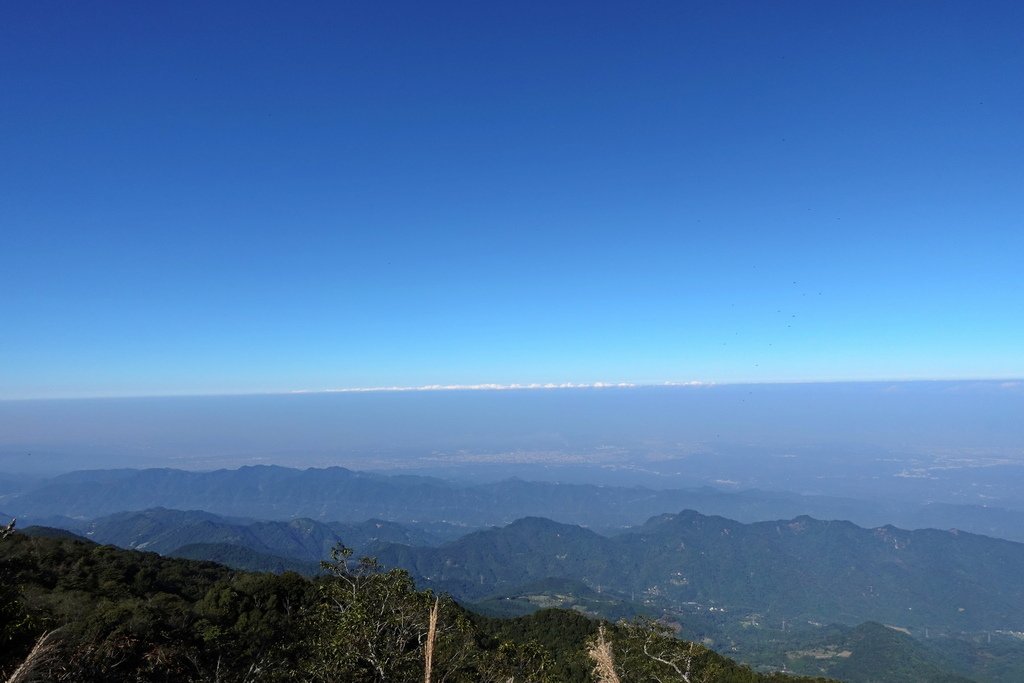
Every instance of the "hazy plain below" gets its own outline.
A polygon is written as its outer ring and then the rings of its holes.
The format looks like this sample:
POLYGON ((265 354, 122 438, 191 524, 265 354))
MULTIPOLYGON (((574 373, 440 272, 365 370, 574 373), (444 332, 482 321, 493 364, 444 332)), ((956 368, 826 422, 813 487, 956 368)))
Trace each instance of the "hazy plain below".
POLYGON ((515 475, 524 479, 670 487, 710 485, 717 488, 783 490, 809 494, 911 499, 1024 508, 1024 383, 1015 381, 829 383, 508 390, 468 390, 13 401, 0 401, 0 471, 14 478, 51 475, 79 469, 171 467, 198 471, 270 463, 295 467, 339 465, 361 470, 430 474, 465 481, 492 481, 515 475))

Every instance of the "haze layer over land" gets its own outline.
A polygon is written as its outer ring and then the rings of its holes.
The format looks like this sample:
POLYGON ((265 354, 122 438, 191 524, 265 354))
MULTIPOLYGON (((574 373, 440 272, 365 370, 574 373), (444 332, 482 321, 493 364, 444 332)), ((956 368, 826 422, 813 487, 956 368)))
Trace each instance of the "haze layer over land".
POLYGON ((984 504, 1017 500, 1024 463, 1024 383, 1009 381, 689 386, 492 391, 453 391, 16 401, 0 402, 0 471, 16 474, 55 474, 63 471, 116 467, 171 467, 200 470, 256 464, 326 467, 338 465, 361 470, 398 470, 487 482, 515 475, 529 479, 644 485, 658 488, 703 485, 737 489, 760 488, 829 495, 894 496, 984 504))

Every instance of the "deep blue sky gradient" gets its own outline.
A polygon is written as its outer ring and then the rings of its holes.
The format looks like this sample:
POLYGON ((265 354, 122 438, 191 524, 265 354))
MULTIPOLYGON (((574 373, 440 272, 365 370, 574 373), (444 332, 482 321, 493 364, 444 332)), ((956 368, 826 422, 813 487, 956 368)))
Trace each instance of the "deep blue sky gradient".
POLYGON ((359 386, 549 382, 776 381, 1024 376, 1024 5, 1018 2, 312 3, 73 3, 40 1, 0 7, 0 398, 277 391, 359 386))

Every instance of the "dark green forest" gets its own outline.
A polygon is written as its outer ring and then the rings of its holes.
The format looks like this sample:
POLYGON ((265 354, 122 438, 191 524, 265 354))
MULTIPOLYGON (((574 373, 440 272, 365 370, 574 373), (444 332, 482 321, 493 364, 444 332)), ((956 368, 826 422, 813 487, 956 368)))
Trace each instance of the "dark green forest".
POLYGON ((181 559, 99 545, 64 533, 8 533, 0 543, 0 675, 6 681, 424 681, 426 650, 431 650, 431 681, 608 681, 595 672, 595 652, 609 652, 620 682, 687 680, 746 683, 799 680, 784 674, 759 674, 701 646, 675 637, 671 626, 644 620, 605 625, 571 611, 547 610, 514 619, 487 618, 471 613, 447 597, 418 590, 407 571, 381 568, 373 558, 355 558, 350 550, 339 544, 318 577, 308 578, 290 571, 279 574, 237 571, 212 562, 181 559))

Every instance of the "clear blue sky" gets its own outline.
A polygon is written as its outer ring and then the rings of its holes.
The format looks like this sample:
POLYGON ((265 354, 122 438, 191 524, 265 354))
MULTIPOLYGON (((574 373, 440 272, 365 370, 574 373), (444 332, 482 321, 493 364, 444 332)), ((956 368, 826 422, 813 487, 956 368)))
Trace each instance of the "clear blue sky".
POLYGON ((1017 2, 318 3, 77 3, 39 1, 3 4, 0 14, 0 397, 213 393, 390 385, 683 380, 733 381, 1024 376, 1024 4, 1017 2))

